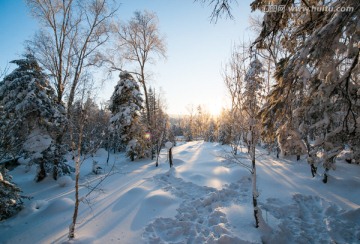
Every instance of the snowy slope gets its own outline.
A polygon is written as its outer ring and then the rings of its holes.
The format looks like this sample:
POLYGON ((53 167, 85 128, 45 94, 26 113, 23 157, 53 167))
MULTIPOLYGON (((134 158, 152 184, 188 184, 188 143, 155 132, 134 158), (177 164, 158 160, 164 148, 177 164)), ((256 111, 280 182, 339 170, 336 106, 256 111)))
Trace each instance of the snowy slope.
MULTIPOLYGON (((70 243, 237 243, 259 243, 263 240, 273 243, 329 243, 333 241, 340 243, 360 243, 360 166, 340 163, 330 178, 328 184, 322 184, 320 176, 311 179, 310 169, 305 160, 295 161, 288 159, 277 159, 258 148, 258 186, 260 194, 259 201, 264 218, 273 230, 266 233, 254 228, 251 200, 251 180, 250 173, 242 167, 229 164, 221 157, 227 148, 214 143, 195 141, 178 146, 173 149, 175 167, 169 170, 165 152, 161 155, 160 166, 156 168, 155 163, 148 160, 129 162, 124 159, 124 155, 110 155, 109 165, 105 164, 107 153, 102 149, 92 158, 86 159, 82 166, 81 184, 81 195, 85 195, 89 190, 89 186, 93 186, 113 167, 112 174, 101 183, 98 191, 94 192, 87 198, 89 204, 81 203, 76 235, 76 239, 70 243), (98 161, 103 170, 102 175, 95 175, 91 173, 92 160, 98 161)), ((62 179, 61 183, 48 179, 40 183, 33 182, 33 169, 24 174, 26 166, 21 166, 10 173, 14 176, 14 180, 24 190, 24 194, 34 197, 29 201, 25 200, 26 206, 17 216, 0 223, 0 243, 67 243, 67 232, 72 216, 74 197, 73 182, 67 178, 62 179)))

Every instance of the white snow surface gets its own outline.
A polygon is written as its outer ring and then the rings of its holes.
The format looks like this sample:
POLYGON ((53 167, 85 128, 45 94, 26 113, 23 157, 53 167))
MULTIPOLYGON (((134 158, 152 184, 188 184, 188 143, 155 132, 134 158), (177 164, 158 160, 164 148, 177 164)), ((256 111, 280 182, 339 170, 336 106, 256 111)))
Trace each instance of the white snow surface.
POLYGON ((36 129, 32 131, 25 142, 23 146, 24 150, 25 150, 28 152, 40 153, 46 150, 51 144, 52 140, 50 136, 46 133, 40 130, 40 129, 36 129))
MULTIPOLYGON (((25 207, 19 214, 7 220, 0 222, 0 243, 172 243, 342 243, 360 243, 360 166, 338 162, 336 171, 332 171, 327 184, 321 183, 321 174, 312 179, 309 166, 304 158, 298 162, 294 158, 278 159, 261 148, 257 148, 257 180, 259 194, 259 204, 264 219, 272 230, 256 229, 254 225, 251 190, 251 175, 245 168, 226 162, 222 156, 229 148, 218 144, 197 141, 182 144, 173 148, 174 167, 170 169, 167 160, 167 152, 163 149, 159 167, 155 167, 155 161, 143 160, 131 162, 125 158, 124 154, 110 154, 110 163, 106 164, 107 153, 103 148, 92 157, 85 159, 81 167, 81 184, 80 195, 83 199, 80 205, 79 216, 76 227, 76 238, 68 242, 67 236, 74 206, 74 181, 69 177, 63 177, 57 182, 50 177, 39 183, 33 182, 35 167, 26 172, 26 166, 22 165, 10 172, 14 180, 23 190, 23 195, 31 196, 32 200, 25 200, 25 207), (85 197, 91 187, 97 184, 111 169, 110 174, 89 197, 85 197), (102 168, 102 172, 98 175, 92 174, 92 163, 95 159, 102 168)), ((245 149, 240 154, 246 158, 245 149)))

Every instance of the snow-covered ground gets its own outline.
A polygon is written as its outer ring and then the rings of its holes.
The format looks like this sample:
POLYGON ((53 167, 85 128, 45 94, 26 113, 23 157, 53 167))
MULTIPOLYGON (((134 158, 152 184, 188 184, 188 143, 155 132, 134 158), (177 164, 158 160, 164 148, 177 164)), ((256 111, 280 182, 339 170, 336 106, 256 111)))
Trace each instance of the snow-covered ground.
MULTIPOLYGON (((227 163, 222 156, 227 148, 214 143, 196 141, 177 146, 173 150, 175 168, 169 169, 165 151, 161 156, 159 168, 155 168, 155 163, 149 160, 130 162, 121 154, 110 154, 109 165, 105 164, 107 153, 103 150, 99 150, 96 155, 85 160, 81 170, 81 195, 86 195, 90 188, 98 183, 105 173, 112 169, 112 174, 104 180, 94 192, 81 203, 75 239, 69 243, 259 243, 263 241, 270 243, 360 243, 360 166, 338 162, 336 171, 332 171, 327 185, 321 182, 321 175, 311 179, 310 169, 305 160, 276 159, 273 155, 268 155, 263 149, 258 149, 257 171, 258 175, 259 202, 263 217, 272 230, 267 232, 254 228, 250 173, 240 166, 227 163), (100 175, 91 174, 93 159, 103 168, 100 175)), ((27 168, 23 164, 11 172, 15 181, 23 190, 24 195, 32 196, 32 200, 25 200, 25 208, 16 216, 0 223, 0 243, 62 243, 67 242, 68 227, 71 222, 74 200, 74 183, 71 178, 65 177, 57 182, 49 178, 37 184, 33 180, 35 168, 26 173, 27 168)))

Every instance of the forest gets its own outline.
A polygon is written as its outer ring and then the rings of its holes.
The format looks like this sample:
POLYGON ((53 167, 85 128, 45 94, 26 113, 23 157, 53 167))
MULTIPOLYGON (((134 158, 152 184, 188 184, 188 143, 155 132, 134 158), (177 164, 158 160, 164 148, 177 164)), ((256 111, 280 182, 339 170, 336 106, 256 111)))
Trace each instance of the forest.
MULTIPOLYGON (((11 67, 0 67, 0 225, 0 243, 87 243, 110 242, 110 234, 101 234, 113 224, 107 225, 101 230, 86 232, 86 223, 110 206, 100 200, 105 197, 124 211, 137 199, 143 202, 138 211, 139 217, 130 222, 124 214, 122 227, 131 222, 131 231, 118 227, 129 236, 111 240, 117 243, 206 243, 354 243, 360 242, 360 200, 358 192, 360 184, 360 2, 356 0, 252 0, 251 11, 261 15, 250 15, 248 26, 257 38, 234 43, 228 58, 219 69, 229 102, 219 115, 214 115, 202 104, 187 104, 187 114, 179 116, 168 115, 164 91, 151 82, 153 64, 167 59, 167 44, 157 14, 149 10, 134 11, 130 19, 118 21, 118 12, 122 5, 114 0, 25 0, 28 10, 41 27, 24 45, 22 58, 11 61, 11 67), (36 224, 41 218, 34 215, 38 209, 49 215, 49 223, 55 224, 57 211, 66 213, 67 218, 44 239, 38 237, 29 242, 15 230, 23 218, 36 224), (98 101, 96 95, 98 85, 106 78, 117 76, 117 82, 107 102, 98 101), (227 216, 242 206, 246 206, 244 221, 239 223, 227 216), (309 217, 293 216, 294 220, 289 219, 292 210, 309 217), (312 223, 320 228, 315 230, 303 225, 312 223), (111 196, 106 189, 110 187, 118 190, 111 196), (291 207, 287 213, 280 210, 286 204, 291 207), (278 196, 272 184, 283 193, 278 196), (150 215, 152 211, 160 211, 159 215, 150 215), (279 174, 277 167, 287 173, 279 174), (100 71, 107 76, 99 78, 100 71), (302 184, 291 189, 292 184, 302 184), (209 208, 209 217, 204 211, 209 208), (278 183, 279 176, 285 178, 278 183)), ((207 8, 210 17, 209 24, 225 19, 231 21, 238 6, 236 0, 196 0, 193 4, 207 8)), ((28 229, 22 225, 19 230, 28 229)))

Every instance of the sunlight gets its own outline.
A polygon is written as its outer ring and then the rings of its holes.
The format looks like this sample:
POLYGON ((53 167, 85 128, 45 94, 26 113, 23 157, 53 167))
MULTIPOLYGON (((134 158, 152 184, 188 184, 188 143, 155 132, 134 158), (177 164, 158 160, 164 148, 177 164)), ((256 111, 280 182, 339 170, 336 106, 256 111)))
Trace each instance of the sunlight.
POLYGON ((150 139, 151 137, 151 136, 150 132, 146 132, 144 136, 145 139, 150 139))
POLYGON ((206 186, 212 187, 218 189, 222 189, 223 183, 223 182, 218 179, 208 179, 210 180, 206 181, 206 186))
POLYGON ((222 166, 218 166, 220 167, 217 167, 213 169, 213 173, 216 175, 224 174, 228 174, 230 173, 230 169, 222 166))

